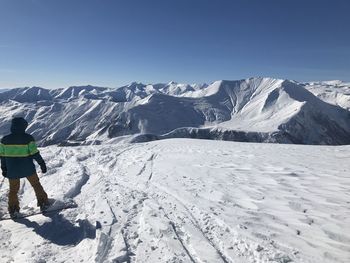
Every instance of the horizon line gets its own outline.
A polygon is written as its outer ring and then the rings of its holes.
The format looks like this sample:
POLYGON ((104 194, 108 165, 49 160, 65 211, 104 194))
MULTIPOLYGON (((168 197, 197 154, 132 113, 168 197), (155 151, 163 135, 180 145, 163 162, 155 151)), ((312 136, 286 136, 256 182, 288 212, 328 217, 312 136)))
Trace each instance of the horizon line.
POLYGON ((33 85, 23 86, 17 85, 19 86, 5 87, 0 87, 0 90, 14 89, 29 88, 33 88, 37 87, 38 88, 54 90, 55 89, 63 89, 73 87, 86 87, 91 86, 89 87, 108 88, 118 88, 122 87, 129 86, 135 83, 144 85, 169 84, 173 83, 187 85, 210 85, 218 81, 239 81, 257 78, 263 78, 281 80, 287 80, 294 81, 300 83, 329 82, 338 81, 342 83, 346 84, 350 81, 338 79, 318 80, 301 81, 293 79, 285 78, 272 77, 260 76, 251 77, 236 79, 220 79, 208 82, 180 82, 172 80, 167 82, 157 82, 135 81, 130 81, 125 84, 121 85, 109 85, 87 84, 76 84, 65 86, 56 86, 47 87, 43 85, 33 85))

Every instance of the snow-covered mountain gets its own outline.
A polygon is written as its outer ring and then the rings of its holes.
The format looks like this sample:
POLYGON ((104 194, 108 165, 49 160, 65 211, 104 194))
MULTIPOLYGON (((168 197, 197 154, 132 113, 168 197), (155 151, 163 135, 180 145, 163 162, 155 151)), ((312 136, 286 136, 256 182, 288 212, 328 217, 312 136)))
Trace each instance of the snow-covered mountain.
POLYGON ((10 90, 8 89, 2 88, 1 90, 0 88, 0 93, 10 90))
MULTIPOLYGON (((125 135, 134 135, 133 141, 141 141, 175 137, 184 137, 229 140, 260 142, 271 142, 313 144, 350 144, 350 113, 344 103, 341 108, 333 97, 315 96, 313 93, 320 84, 312 83, 300 83, 293 81, 268 78, 250 78, 245 80, 229 81, 217 81, 209 85, 190 85, 171 82, 167 84, 150 84, 134 83, 118 88, 111 88, 84 86, 50 90, 37 87, 13 89, 0 93, 0 135, 8 132, 11 117, 22 114, 30 123, 28 131, 34 135, 41 145, 60 144, 77 144, 98 143, 125 135)), ((330 89, 337 89, 337 83, 328 83, 330 89)))
POLYGON ((346 83, 338 80, 333 81, 313 82, 305 83, 305 88, 321 99, 331 104, 337 105, 346 109, 350 111, 350 83, 346 83))

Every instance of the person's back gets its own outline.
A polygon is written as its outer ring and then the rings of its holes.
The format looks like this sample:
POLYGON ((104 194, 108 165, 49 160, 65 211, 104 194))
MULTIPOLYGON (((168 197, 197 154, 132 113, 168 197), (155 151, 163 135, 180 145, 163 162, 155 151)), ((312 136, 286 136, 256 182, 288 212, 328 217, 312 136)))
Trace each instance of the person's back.
POLYGON ((12 214, 19 211, 19 204, 17 195, 20 184, 20 178, 26 177, 34 188, 38 201, 38 205, 42 208, 48 204, 48 198, 39 181, 33 161, 34 158, 40 166, 43 173, 46 173, 46 165, 37 148, 33 136, 24 132, 29 124, 22 118, 14 118, 12 121, 11 130, 11 134, 4 136, 1 141, 0 147, 1 167, 3 175, 9 179, 10 187, 8 204, 10 214, 12 214))

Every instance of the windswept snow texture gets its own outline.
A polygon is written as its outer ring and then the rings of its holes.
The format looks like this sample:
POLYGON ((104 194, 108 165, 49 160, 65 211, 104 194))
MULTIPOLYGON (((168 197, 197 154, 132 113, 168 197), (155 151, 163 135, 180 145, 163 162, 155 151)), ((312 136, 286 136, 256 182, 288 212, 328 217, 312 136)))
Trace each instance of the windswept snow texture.
MULTIPOLYGON (((41 150, 48 164, 48 173, 41 176, 41 180, 50 197, 60 198, 67 197, 74 198, 79 208, 45 216, 39 215, 16 221, 0 221, 0 262, 165 262, 243 262, 350 262, 350 162, 350 146, 313 146, 241 143, 237 142, 217 142, 205 140, 172 139, 140 144, 117 144, 113 146, 56 147, 52 145, 41 150)), ((20 193, 21 205, 35 206, 35 196, 27 181, 22 180, 20 193)), ((6 208, 8 184, 5 180, 0 189, 2 210, 6 208)))
MULTIPOLYGON (((174 83, 147 85, 136 83, 115 89, 89 86, 71 87, 64 89, 49 90, 37 87, 13 89, 0 93, 0 136, 8 133, 11 117, 16 116, 24 116, 29 122, 28 131, 33 134, 41 146, 56 144, 66 145, 99 144, 117 137, 136 135, 135 141, 159 139, 173 137, 183 137, 238 141, 341 145, 350 144, 350 115, 345 87, 342 95, 322 96, 315 91, 318 84, 305 84, 292 81, 268 78, 250 78, 245 80, 229 81, 217 81, 209 85, 191 85, 174 83)), ((337 86, 331 88, 337 90, 337 86)))

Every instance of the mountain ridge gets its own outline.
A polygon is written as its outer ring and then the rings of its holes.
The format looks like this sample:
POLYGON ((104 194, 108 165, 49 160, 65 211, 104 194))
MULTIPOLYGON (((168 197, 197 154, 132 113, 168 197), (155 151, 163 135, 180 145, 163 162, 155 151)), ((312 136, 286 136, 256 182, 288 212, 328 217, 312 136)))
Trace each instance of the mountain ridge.
MULTIPOLYGON (((0 134, 5 134, 9 128, 9 122, 12 117, 20 115, 29 120, 28 132, 32 133, 41 145, 66 144, 70 141, 80 144, 102 143, 121 136, 132 136, 134 141, 152 140, 179 136, 195 138, 218 139, 261 142, 312 144, 350 144, 350 111, 338 105, 336 101, 322 100, 320 83, 301 83, 294 81, 279 79, 258 77, 238 80, 220 80, 211 84, 191 85, 172 82, 165 84, 144 84, 135 82, 118 88, 97 87, 89 85, 50 90, 38 87, 12 89, 0 93, 0 109, 2 113, 0 121, 0 134), (318 92, 314 95, 315 84, 318 92)), ((330 89, 330 85, 327 81, 325 89, 330 89)), ((344 87, 344 97, 347 91, 344 87)))

